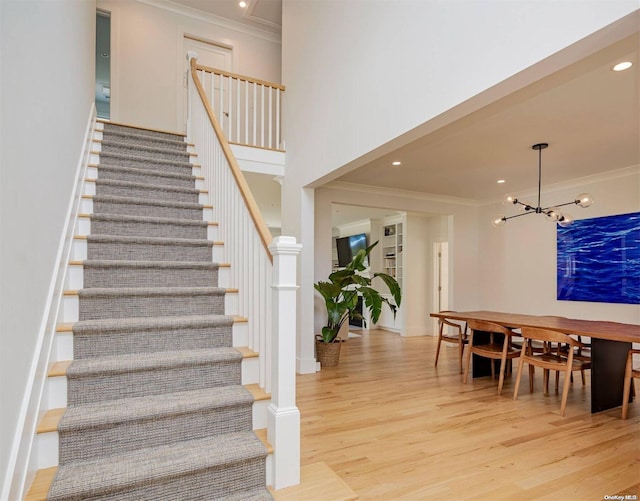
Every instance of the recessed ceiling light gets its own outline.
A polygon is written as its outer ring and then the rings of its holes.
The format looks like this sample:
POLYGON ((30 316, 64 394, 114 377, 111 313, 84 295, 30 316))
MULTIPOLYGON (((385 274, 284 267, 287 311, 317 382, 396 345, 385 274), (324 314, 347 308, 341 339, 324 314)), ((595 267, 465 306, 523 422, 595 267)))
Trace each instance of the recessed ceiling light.
POLYGON ((243 0, 239 1, 238 5, 242 8, 246 8, 247 6, 247 2, 243 0))
POLYGON ((401 165, 401 162, 399 161, 393 161, 392 164, 393 166, 397 166, 401 165))
POLYGON ((612 67, 613 71, 623 71, 631 67, 633 62, 627 61, 616 64, 613 68, 612 67))
POLYGON ((500 179, 496 181, 498 182, 496 183, 501 184, 503 184, 507 181, 503 179, 500 179))

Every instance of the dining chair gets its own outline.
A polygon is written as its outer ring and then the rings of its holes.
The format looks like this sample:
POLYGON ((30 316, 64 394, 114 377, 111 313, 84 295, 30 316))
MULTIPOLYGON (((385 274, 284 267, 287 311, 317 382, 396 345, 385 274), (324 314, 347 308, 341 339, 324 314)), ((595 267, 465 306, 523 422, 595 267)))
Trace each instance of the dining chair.
POLYGON ((640 378, 640 367, 634 368, 633 361, 634 355, 640 355, 640 350, 636 349, 631 349, 628 353, 625 371, 622 410, 622 419, 627 419, 629 404, 629 400, 631 389, 632 378, 640 378))
POLYGON ((533 392, 533 367, 539 367, 543 369, 544 394, 548 396, 549 376, 549 370, 565 372, 561 404, 561 415, 564 417, 570 381, 571 372, 588 368, 589 362, 578 360, 575 356, 575 349, 584 346, 581 342, 564 333, 546 329, 527 327, 523 327, 521 334, 526 341, 521 348, 520 361, 514 389, 514 400, 517 399, 522 374, 525 362, 529 365, 529 382, 530 392, 533 392), (547 347, 544 352, 540 353, 533 352, 530 347, 534 341, 542 342, 547 347), (552 347, 553 343, 570 346, 565 355, 561 350, 552 347))
MULTIPOLYGON (((459 322, 452 319, 440 317, 439 320, 438 338, 434 366, 437 367, 441 345, 442 342, 457 344, 459 357, 460 373, 463 373, 463 356, 464 346, 468 343, 467 326, 466 322, 459 322), (456 332, 451 333, 447 331, 447 327, 453 328, 456 332)), ((448 313, 444 311, 440 313, 448 313)))
MULTIPOLYGON (((574 349, 574 359, 584 362, 584 369, 580 371, 581 373, 582 385, 585 386, 586 384, 585 370, 591 368, 591 344, 582 341, 582 336, 578 335, 577 340, 582 344, 574 349)), ((561 344, 557 346, 561 353, 567 356, 569 348, 569 346, 561 344)), ((560 373, 556 371, 556 380, 555 387, 557 393, 559 384, 559 377, 560 373)), ((573 382, 573 374, 572 372, 570 381, 573 382)))
POLYGON ((487 321, 475 320, 470 319, 467 323, 470 330, 464 375, 464 383, 467 382, 471 364, 472 355, 487 358, 491 360, 491 373, 492 379, 495 379, 495 373, 494 360, 500 360, 498 391, 499 396, 502 390, 507 361, 520 356, 520 350, 515 349, 511 344, 513 333, 510 329, 502 325, 487 321), (489 334, 489 342, 486 344, 474 344, 474 336, 479 332, 485 332, 489 334))

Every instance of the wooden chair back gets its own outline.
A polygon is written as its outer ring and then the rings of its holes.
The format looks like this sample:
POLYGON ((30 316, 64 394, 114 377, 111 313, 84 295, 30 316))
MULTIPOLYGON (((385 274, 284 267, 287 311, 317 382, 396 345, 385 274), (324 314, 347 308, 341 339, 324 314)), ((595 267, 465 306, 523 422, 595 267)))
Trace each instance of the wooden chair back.
POLYGON ((467 323, 470 329, 474 331, 481 331, 493 333, 498 333, 503 334, 507 336, 511 336, 514 334, 512 330, 502 325, 495 323, 487 321, 478 320, 474 320, 470 319, 467 323))

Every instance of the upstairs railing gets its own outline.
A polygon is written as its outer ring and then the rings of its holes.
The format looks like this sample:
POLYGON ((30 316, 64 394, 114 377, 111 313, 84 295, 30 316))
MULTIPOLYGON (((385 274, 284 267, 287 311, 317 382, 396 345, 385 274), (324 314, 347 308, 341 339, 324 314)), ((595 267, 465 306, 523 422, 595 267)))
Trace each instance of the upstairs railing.
POLYGON ((282 150, 281 121, 281 100, 285 87, 280 85, 196 64, 197 73, 208 100, 211 105, 219 124, 227 139, 231 143, 276 150, 282 150))
POLYGON ((274 448, 273 459, 273 486, 278 489, 299 483, 300 449, 300 417, 295 402, 296 288, 297 257, 301 247, 293 237, 279 237, 273 241, 226 137, 214 113, 199 75, 195 55, 190 53, 191 76, 189 80, 188 107, 188 140, 194 144, 208 191, 223 248, 223 261, 230 263, 231 286, 238 289, 238 314, 248 320, 248 347, 259 353, 259 384, 271 397, 268 413, 268 439, 274 448))

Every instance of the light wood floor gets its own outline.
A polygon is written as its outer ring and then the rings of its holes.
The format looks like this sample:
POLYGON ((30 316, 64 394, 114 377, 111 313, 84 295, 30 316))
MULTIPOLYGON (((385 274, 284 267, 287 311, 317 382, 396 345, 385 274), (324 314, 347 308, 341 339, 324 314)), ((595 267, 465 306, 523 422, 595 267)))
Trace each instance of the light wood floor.
MULTIPOLYGON (((621 421, 619 408, 592 415, 590 411, 589 378, 586 387, 581 386, 579 373, 570 391, 565 418, 560 416, 560 396, 553 393, 545 398, 542 392, 542 371, 536 371, 536 386, 533 394, 529 394, 526 370, 517 402, 512 399, 515 375, 506 378, 503 396, 497 396, 497 382, 483 377, 464 386, 458 367, 456 346, 447 345, 441 353, 438 369, 434 368, 435 337, 404 338, 386 331, 372 330, 343 344, 340 362, 337 368, 326 368, 316 374, 299 375, 297 379, 297 401, 301 416, 301 455, 302 466, 324 461, 364 500, 553 500, 574 501, 603 500, 607 496, 626 495, 640 496, 640 406, 637 401, 630 405, 629 420, 621 421)), ((318 492, 317 500, 331 501, 318 492)))

